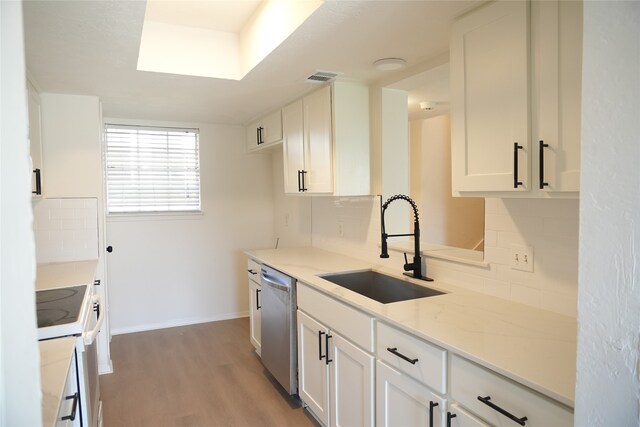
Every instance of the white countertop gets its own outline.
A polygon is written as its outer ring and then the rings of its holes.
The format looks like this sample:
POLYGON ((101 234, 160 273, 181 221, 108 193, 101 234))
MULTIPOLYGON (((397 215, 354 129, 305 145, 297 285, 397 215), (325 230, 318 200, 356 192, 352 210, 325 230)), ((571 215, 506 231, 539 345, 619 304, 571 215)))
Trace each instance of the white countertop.
POLYGON ((574 406, 577 328, 576 318, 569 317, 459 288, 451 284, 438 281, 428 283, 407 278, 401 274, 401 266, 395 271, 342 255, 309 247, 246 251, 247 255, 279 270, 336 298, 420 337, 525 385, 570 407, 574 406), (368 269, 372 269, 400 278, 447 292, 445 295, 387 304, 382 304, 320 278, 318 274, 368 269))
POLYGON ((66 337, 62 338, 43 341, 39 341, 40 357, 41 387, 42 393, 42 412, 43 426, 47 427, 51 426, 55 426, 58 418, 58 412, 63 395, 76 341, 74 337, 66 337))
POLYGON ((79 285, 89 285, 93 284, 95 274, 97 265, 97 260, 81 261, 38 264, 36 275, 36 290, 41 290, 61 287, 65 287, 79 285))

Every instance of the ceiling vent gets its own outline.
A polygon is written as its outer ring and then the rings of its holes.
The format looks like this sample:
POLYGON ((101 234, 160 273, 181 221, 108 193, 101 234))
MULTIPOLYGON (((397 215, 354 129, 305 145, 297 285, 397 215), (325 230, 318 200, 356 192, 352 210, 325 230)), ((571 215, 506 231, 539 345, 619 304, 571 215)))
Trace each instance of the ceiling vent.
POLYGON ((334 80, 340 73, 333 72, 327 71, 317 71, 308 77, 307 77, 306 81, 312 83, 322 83, 334 80))

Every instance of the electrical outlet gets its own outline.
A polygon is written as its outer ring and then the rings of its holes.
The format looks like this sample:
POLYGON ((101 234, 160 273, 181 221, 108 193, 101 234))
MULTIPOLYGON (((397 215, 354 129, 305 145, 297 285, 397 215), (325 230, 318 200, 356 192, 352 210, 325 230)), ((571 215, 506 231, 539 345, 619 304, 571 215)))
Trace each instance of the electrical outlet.
POLYGON ((340 237, 344 237, 344 226, 343 222, 338 222, 338 234, 340 237))
POLYGON ((512 269, 520 270, 522 271, 533 272, 533 246, 515 245, 510 245, 510 265, 512 269))

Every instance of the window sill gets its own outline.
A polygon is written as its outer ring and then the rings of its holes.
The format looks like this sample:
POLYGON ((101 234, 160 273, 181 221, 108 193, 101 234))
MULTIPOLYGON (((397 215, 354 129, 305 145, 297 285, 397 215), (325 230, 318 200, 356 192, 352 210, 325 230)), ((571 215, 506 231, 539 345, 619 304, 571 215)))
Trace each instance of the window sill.
POLYGON ((200 220, 204 215, 204 211, 192 211, 190 212, 156 212, 134 213, 113 213, 107 214, 106 219, 107 222, 124 222, 147 221, 161 221, 184 220, 200 220))

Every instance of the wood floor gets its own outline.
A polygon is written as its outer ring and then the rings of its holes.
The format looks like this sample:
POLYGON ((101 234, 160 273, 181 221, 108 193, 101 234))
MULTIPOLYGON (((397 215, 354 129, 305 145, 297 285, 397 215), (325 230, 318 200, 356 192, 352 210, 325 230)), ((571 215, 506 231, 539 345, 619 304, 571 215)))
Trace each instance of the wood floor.
POLYGON ((265 370, 249 341, 249 324, 247 318, 115 336, 111 344, 111 354, 115 373, 99 377, 103 406, 104 427, 132 426, 316 426, 315 420, 295 401, 287 396, 265 370))

